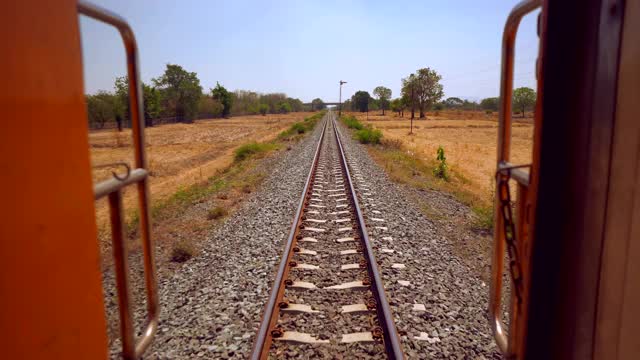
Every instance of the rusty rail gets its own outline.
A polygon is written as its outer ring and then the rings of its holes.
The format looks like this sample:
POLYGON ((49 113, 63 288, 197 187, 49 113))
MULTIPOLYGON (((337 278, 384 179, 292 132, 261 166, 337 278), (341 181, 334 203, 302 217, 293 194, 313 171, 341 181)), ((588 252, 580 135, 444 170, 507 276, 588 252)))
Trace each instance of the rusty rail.
POLYGON ((381 277, 369 239, 364 220, 350 174, 339 132, 332 113, 328 113, 322 132, 297 210, 272 289, 255 342, 251 358, 257 360, 267 358, 274 336, 272 332, 278 332, 277 325, 280 310, 278 300, 283 299, 290 268, 290 262, 295 254, 293 250, 297 245, 298 233, 305 209, 308 203, 320 157, 321 148, 326 136, 327 127, 330 120, 334 125, 333 134, 338 145, 340 164, 349 187, 348 194, 351 198, 352 210, 356 216, 358 233, 366 263, 367 271, 370 281, 369 287, 376 303, 375 310, 382 332, 381 340, 383 341, 387 356, 391 359, 403 359, 404 357, 389 305, 385 295, 381 277))
POLYGON ((263 359, 263 354, 267 353, 271 343, 271 338, 270 331, 277 320, 279 308, 277 306, 278 299, 282 297, 285 288, 284 282, 287 277, 289 270, 288 264, 293 252, 297 228, 302 216, 306 198, 311 188, 312 180, 317 166, 321 148, 325 135, 328 120, 325 119, 321 136, 316 149, 314 157, 297 209, 287 241, 285 245, 283 256, 279 266, 269 299, 265 308, 264 315, 254 343, 251 359, 256 360, 263 359))
POLYGON ((390 307, 386 298, 381 277, 365 225, 364 218, 361 211, 351 177, 337 126, 337 124, 334 124, 334 130, 340 152, 342 163, 346 176, 353 201, 353 205, 356 211, 360 234, 362 240, 365 255, 367 259, 367 269, 372 280, 371 287, 377 303, 376 311, 384 332, 384 340, 385 348, 390 359, 403 359, 404 357, 390 307))

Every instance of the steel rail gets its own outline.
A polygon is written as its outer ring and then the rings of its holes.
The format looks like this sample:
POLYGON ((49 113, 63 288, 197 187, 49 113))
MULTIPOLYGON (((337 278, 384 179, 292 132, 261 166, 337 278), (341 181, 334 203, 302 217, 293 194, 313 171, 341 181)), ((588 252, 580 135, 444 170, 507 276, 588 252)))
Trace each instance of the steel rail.
POLYGON ((293 253, 294 243, 297 242, 295 237, 303 212, 307 195, 311 189, 311 185, 317 166, 321 149, 325 136, 328 121, 328 117, 324 122, 323 129, 315 153, 311 168, 310 168, 291 228, 283 253, 282 259, 279 266, 271 293, 264 312, 264 316, 257 334, 252 353, 251 359, 255 360, 264 359, 264 355, 267 354, 271 343, 271 336, 269 332, 277 320, 279 309, 277 306, 277 301, 284 293, 285 286, 283 286, 289 270, 289 260, 293 253))
POLYGON ((372 292, 376 299, 377 304, 376 309, 379 321, 383 329, 384 343, 387 354, 390 359, 404 359, 404 355, 400 343, 400 339, 396 329, 391 310, 386 297, 382 280, 373 251, 366 228, 362 211, 359 205, 355 190, 353 185, 341 140, 339 131, 335 120, 331 120, 334 124, 334 131, 337 141, 343 168, 345 172, 357 217, 358 225, 362 243, 367 262, 367 269, 372 280, 371 284, 372 292))

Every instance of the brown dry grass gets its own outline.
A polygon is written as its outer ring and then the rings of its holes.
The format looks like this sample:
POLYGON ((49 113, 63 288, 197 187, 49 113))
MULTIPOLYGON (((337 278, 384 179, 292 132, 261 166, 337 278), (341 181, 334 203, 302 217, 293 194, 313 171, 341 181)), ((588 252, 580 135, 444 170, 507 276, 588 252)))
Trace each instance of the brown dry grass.
MULTIPOLYGON (((202 182, 231 165, 233 161, 233 151, 242 144, 252 141, 258 142, 273 139, 282 131, 295 122, 303 120, 309 113, 293 113, 284 115, 244 116, 227 119, 199 120, 192 124, 172 124, 146 128, 146 147, 151 177, 150 186, 152 205, 168 198, 180 189, 202 182)), ((133 154, 130 129, 119 133, 115 130, 91 132, 89 136, 92 163, 95 165, 118 162, 133 164, 133 154)), ((108 209, 104 201, 96 202, 96 211, 98 226, 104 231, 108 218, 108 209)), ((130 216, 136 206, 135 190, 128 188, 125 192, 124 207, 130 216)), ((122 170, 117 168, 100 168, 93 171, 94 182, 110 178, 112 170, 122 170)))
MULTIPOLYGON (((488 114, 480 111, 441 111, 427 113, 427 119, 414 119, 413 135, 409 135, 410 127, 410 113, 406 111, 404 119, 388 111, 385 116, 370 113, 368 122, 366 114, 352 113, 361 121, 382 130, 385 138, 400 141, 404 148, 428 164, 435 159, 438 146, 443 146, 450 169, 465 180, 459 184, 463 191, 468 192, 481 201, 481 205, 490 206, 493 190, 497 140, 497 113, 488 114)), ((533 128, 533 123, 529 114, 523 121, 515 117, 511 150, 512 162, 520 164, 529 163, 531 159, 533 128)))

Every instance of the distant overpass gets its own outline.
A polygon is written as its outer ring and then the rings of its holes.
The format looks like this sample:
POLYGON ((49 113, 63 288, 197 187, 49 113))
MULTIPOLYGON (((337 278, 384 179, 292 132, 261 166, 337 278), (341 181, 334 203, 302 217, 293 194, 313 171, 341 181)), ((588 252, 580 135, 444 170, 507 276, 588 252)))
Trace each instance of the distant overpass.
MULTIPOLYGON (((331 106, 333 105, 337 106, 341 104, 338 102, 323 102, 323 105, 327 106, 331 106)), ((311 103, 304 103, 305 106, 310 106, 313 104, 311 103)))

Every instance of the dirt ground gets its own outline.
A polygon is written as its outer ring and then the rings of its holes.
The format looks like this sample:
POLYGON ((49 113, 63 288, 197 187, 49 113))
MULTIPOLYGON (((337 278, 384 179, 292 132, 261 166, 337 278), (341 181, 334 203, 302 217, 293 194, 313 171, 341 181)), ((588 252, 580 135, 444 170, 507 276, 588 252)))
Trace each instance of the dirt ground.
MULTIPOLYGON (((206 179, 229 166, 233 160, 233 151, 242 144, 253 141, 265 141, 275 138, 277 134, 295 122, 303 120, 310 113, 292 113, 261 116, 243 116, 226 119, 199 120, 192 124, 171 124, 146 128, 146 149, 151 176, 150 187, 152 203, 167 198, 178 190, 206 179)), ((92 131, 89 136, 92 165, 96 165, 123 162, 133 165, 133 153, 130 129, 120 133, 116 130, 92 131)), ((93 173, 94 183, 109 178, 112 171, 124 172, 123 167, 94 168, 93 173)), ((98 201, 96 205, 96 213, 99 228, 103 228, 108 219, 108 208, 105 201, 98 201)), ((131 188, 125 192, 124 207, 129 212, 136 207, 135 189, 131 188)))
MULTIPOLYGON (((486 200, 486 204, 490 203, 493 190, 497 140, 497 113, 487 114, 482 111, 442 111, 427 113, 427 119, 413 119, 413 135, 410 135, 410 112, 405 112, 404 119, 389 111, 382 117, 379 112, 369 113, 368 121, 366 113, 351 113, 365 124, 369 124, 383 131, 384 137, 401 140, 407 149, 423 159, 435 159, 438 146, 443 147, 450 168, 468 180, 462 185, 465 190, 486 200)), ((512 137, 511 160, 517 164, 525 164, 531 161, 533 130, 533 120, 530 113, 524 119, 514 118, 512 137)))

